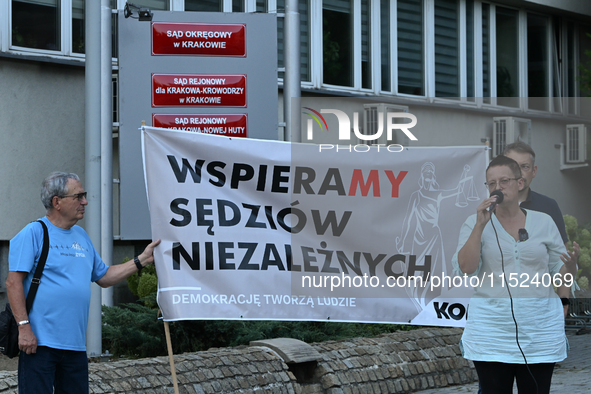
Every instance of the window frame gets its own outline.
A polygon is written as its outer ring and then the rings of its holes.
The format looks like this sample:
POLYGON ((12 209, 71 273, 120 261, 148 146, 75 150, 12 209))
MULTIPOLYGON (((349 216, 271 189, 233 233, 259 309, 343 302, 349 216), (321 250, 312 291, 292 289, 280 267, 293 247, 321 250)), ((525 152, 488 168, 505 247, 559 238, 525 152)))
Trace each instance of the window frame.
POLYGON ((318 24, 311 20, 311 24, 319 26, 318 37, 320 50, 316 56, 320 64, 320 73, 318 77, 319 83, 318 88, 322 89, 324 88, 335 91, 361 91, 360 86, 360 68, 357 63, 356 59, 361 59, 361 39, 360 16, 360 0, 346 0, 352 2, 352 19, 353 29, 352 40, 353 44, 352 57, 352 86, 347 86, 331 84, 324 82, 323 32, 324 28, 323 23, 324 0, 311 1, 311 5, 315 5, 319 16, 318 24))
POLYGON ((391 10, 394 14, 392 22, 394 25, 392 32, 396 32, 396 41, 390 40, 391 51, 395 55, 392 60, 391 66, 395 71, 395 79, 392 79, 392 90, 394 96, 413 98, 423 98, 434 97, 430 93, 429 83, 433 82, 434 89, 434 82, 430 77, 430 63, 428 58, 433 56, 434 48, 432 52, 428 47, 430 43, 434 43, 431 34, 433 29, 429 28, 434 22, 434 12, 428 12, 429 9, 434 10, 434 0, 426 0, 422 8, 423 33, 422 42, 423 73, 424 95, 415 95, 399 92, 398 53, 398 4, 396 0, 392 0, 391 6, 391 10), (429 22, 429 15, 431 15, 433 23, 429 22))
POLYGON ((580 89, 577 82, 580 75, 578 65, 581 61, 580 56, 580 47, 579 36, 580 32, 579 23, 569 18, 564 18, 561 31, 561 42, 562 72, 561 84, 563 95, 563 113, 568 116, 571 115, 576 115, 580 113, 580 109, 579 100, 572 100, 571 97, 579 97, 580 93, 580 89), (570 92, 569 79, 569 72, 571 65, 569 55, 569 45, 572 45, 573 57, 572 61, 575 65, 574 86, 574 92, 570 92), (572 43, 568 43, 568 29, 570 25, 573 29, 572 43), (573 108, 570 105, 574 103, 573 108))
MULTIPOLYGON (((546 110, 531 108, 529 100, 524 104, 527 109, 532 112, 545 113, 556 113, 554 106, 554 84, 555 78, 560 78, 560 75, 555 75, 556 71, 554 68, 554 54, 559 55, 553 48, 553 39, 552 35, 555 29, 551 17, 547 15, 534 12, 524 12, 524 19, 526 35, 524 42, 525 55, 524 69, 524 87, 527 94, 526 98, 529 99, 529 64, 527 60, 528 41, 527 32, 529 26, 528 15, 542 17, 546 19, 546 35, 545 39, 546 53, 546 59, 548 70, 546 78, 547 87, 546 106, 546 110)), ((557 98, 562 102, 562 97, 557 98)))
POLYGON ((64 29, 64 21, 71 19, 71 10, 72 0, 58 0, 59 12, 59 25, 58 29, 60 50, 51 50, 35 48, 24 47, 12 44, 12 28, 13 24, 12 17, 13 0, 5 0, 7 3, 7 12, 5 16, 5 22, 7 26, 7 50, 13 53, 20 53, 28 55, 34 54, 45 55, 53 55, 70 56, 72 51, 71 34, 71 22, 67 23, 68 29, 64 29))
MULTIPOLYGON (((422 43, 424 95, 399 93, 397 0, 370 0, 369 26, 371 87, 362 88, 362 51, 361 0, 352 0, 353 42, 352 86, 342 86, 324 83, 323 79, 322 32, 323 1, 307 0, 309 12, 308 22, 309 36, 309 65, 310 81, 302 81, 301 88, 306 89, 340 93, 404 98, 487 109, 504 109, 546 114, 581 115, 578 101, 569 98, 581 96, 580 87, 573 79, 578 77, 577 67, 580 60, 580 41, 579 37, 583 22, 564 14, 554 16, 543 12, 497 4, 492 0, 458 0, 458 52, 459 98, 435 97, 435 0, 422 0, 422 43), (509 107, 498 105, 497 94, 496 16, 498 7, 517 11, 518 59, 518 105, 509 107), (545 18, 547 23, 546 36, 548 71, 548 101, 543 109, 533 108, 528 100, 528 71, 527 46, 528 15, 537 15, 545 18), (389 66, 390 90, 382 90, 381 48, 381 36, 382 16, 380 12, 381 1, 389 1, 389 66), (489 48, 488 60, 490 97, 483 97, 484 88, 483 73, 483 34, 489 34, 488 44, 489 48), (482 19, 484 4, 488 9, 488 26, 485 31, 482 19), (471 72, 468 72, 468 45, 473 45, 471 72), (467 98, 468 83, 473 85, 474 98, 467 98), (473 41, 467 42, 468 28, 473 32, 473 41), (472 21, 468 27, 468 7, 471 7, 472 21), (466 80, 471 74, 475 80, 466 80), (555 48, 557 41, 561 48, 555 48), (556 42, 555 33, 560 37, 556 42)), ((63 61, 84 62, 86 56, 73 50, 72 14, 73 0, 59 0, 60 12, 59 40, 60 50, 37 49, 12 45, 12 12, 13 0, 0 0, 0 52, 15 55, 51 58, 63 61)), ((186 0, 168 0, 171 11, 184 11, 186 0)), ((243 0, 245 12, 255 12, 257 0, 243 0)), ((277 13, 277 0, 266 0, 268 13, 277 13)), ((232 12, 233 0, 220 0, 224 12, 232 12)), ((116 0, 117 10, 122 10, 128 0, 116 0)), ((278 84, 283 83, 283 78, 278 78, 278 84)), ((115 69, 117 59, 113 58, 115 69)))
MULTIPOLYGON (((72 56, 70 57, 85 59, 85 54, 76 52, 74 52, 73 43, 73 22, 72 18, 73 14, 72 9, 73 5, 73 1, 69 0, 70 5, 69 10, 70 8, 71 15, 69 19, 69 29, 65 30, 69 30, 69 34, 70 36, 68 41, 69 43, 69 52, 68 56, 72 56)), ((86 8, 86 4, 84 1, 85 6, 86 8)))

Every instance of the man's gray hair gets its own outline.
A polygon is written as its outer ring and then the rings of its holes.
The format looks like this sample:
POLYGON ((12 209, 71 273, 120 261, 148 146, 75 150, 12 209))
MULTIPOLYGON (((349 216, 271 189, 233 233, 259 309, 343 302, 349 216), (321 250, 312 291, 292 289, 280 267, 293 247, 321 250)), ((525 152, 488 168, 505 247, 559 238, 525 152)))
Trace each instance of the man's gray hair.
POLYGON ((72 179, 76 181, 80 181, 79 176, 73 173, 59 172, 54 172, 47 176, 42 183, 41 194, 41 200, 46 209, 50 209, 53 208, 52 200, 54 196, 62 196, 68 193, 67 184, 70 179, 72 179))
POLYGON ((525 153, 529 154, 532 161, 532 164, 535 164, 535 153, 531 146, 522 141, 519 140, 506 146, 502 154, 506 156, 509 152, 513 151, 519 153, 525 153))

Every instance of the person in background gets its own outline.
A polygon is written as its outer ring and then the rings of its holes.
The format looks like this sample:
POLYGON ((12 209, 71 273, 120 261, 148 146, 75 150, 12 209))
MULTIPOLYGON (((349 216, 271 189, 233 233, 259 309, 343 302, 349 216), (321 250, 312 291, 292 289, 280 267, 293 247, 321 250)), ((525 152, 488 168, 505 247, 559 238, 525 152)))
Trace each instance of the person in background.
MULTIPOLYGON (((528 209, 545 213, 551 216, 557 227, 567 250, 569 249, 568 244, 568 238, 562 213, 557 203, 554 199, 533 191, 530 187, 532 181, 535 177, 537 172, 537 167, 535 164, 535 153, 529 145, 521 141, 517 141, 506 146, 503 155, 515 160, 520 166, 521 172, 525 187, 519 193, 519 203, 522 208, 528 209)), ((567 316, 571 289, 563 286, 557 290, 563 304, 565 318, 567 316)), ((572 249, 569 253, 574 262, 577 262, 580 251, 579 245, 574 241, 572 249)))

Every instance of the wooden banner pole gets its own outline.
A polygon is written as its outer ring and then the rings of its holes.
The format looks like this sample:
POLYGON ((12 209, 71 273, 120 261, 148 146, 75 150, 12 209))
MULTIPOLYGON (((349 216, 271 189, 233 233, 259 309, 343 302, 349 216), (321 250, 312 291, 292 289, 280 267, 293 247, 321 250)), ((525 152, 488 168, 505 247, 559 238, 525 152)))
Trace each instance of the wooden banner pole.
POLYGON ((178 381, 177 383, 176 371, 174 362, 172 345, 171 340, 169 325, 169 321, 164 321, 164 326, 167 346, 172 378, 174 387, 174 393, 179 394, 178 381))

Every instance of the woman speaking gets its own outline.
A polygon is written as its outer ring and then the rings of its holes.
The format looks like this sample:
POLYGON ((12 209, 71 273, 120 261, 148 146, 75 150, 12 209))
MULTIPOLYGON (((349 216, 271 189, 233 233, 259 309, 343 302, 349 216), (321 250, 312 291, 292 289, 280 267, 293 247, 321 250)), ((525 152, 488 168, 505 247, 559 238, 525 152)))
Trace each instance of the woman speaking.
POLYGON ((567 343, 564 328, 563 304, 553 289, 562 285, 571 286, 576 272, 576 264, 567 252, 554 221, 546 214, 519 208, 518 193, 524 186, 519 164, 506 156, 499 156, 491 161, 486 171, 486 184, 492 195, 477 207, 477 213, 468 218, 462 227, 457 251, 452 260, 456 274, 478 276, 478 285, 470 302, 467 321, 460 345, 464 357, 473 361, 478 374, 483 394, 511 394, 515 379, 520 394, 549 394, 554 364, 566 358, 567 343))

